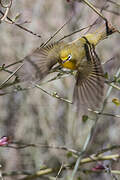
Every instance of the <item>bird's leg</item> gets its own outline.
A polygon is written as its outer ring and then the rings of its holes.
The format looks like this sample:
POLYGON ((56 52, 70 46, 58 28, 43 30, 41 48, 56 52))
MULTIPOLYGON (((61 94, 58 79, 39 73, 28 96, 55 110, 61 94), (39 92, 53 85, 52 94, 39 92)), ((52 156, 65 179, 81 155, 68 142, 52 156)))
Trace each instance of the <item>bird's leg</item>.
POLYGON ((111 34, 116 32, 120 33, 120 31, 114 26, 110 23, 109 23, 107 19, 103 19, 105 20, 106 30, 106 34, 107 36, 111 35, 111 34))
POLYGON ((106 34, 107 36, 111 35, 114 31, 112 30, 114 30, 113 27, 109 27, 111 26, 108 21, 109 20, 105 19, 106 30, 106 34))

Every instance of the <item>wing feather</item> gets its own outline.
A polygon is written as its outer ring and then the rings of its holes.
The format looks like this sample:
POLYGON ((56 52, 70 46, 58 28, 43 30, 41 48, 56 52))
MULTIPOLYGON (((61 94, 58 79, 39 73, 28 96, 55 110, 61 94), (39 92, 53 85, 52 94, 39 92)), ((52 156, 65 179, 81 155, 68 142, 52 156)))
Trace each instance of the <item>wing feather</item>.
POLYGON ((31 53, 30 55, 26 56, 23 60, 24 64, 22 68, 19 70, 17 74, 20 80, 20 82, 29 81, 34 81, 43 79, 49 72, 52 67, 58 62, 59 54, 59 50, 61 46, 62 43, 52 43, 54 44, 46 45, 48 46, 38 48, 31 53))
POLYGON ((100 106, 100 104, 102 101, 104 93, 104 75, 100 60, 97 55, 95 51, 94 46, 86 43, 85 45, 86 55, 87 60, 84 64, 82 70, 81 68, 79 69, 78 70, 76 77, 76 82, 73 95, 73 101, 77 103, 78 109, 79 111, 80 105, 83 105, 85 107, 95 109, 100 106))

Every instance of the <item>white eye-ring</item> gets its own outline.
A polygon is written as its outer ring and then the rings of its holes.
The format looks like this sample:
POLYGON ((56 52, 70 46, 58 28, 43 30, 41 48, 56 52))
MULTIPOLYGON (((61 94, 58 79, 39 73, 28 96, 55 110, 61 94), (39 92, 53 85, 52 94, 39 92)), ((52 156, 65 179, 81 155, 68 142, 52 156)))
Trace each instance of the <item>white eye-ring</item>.
POLYGON ((71 60, 72 59, 72 55, 68 55, 68 59, 66 60, 71 60))
POLYGON ((62 61, 62 65, 63 64, 66 62, 71 60, 72 56, 73 55, 68 55, 68 58, 66 60, 62 61))

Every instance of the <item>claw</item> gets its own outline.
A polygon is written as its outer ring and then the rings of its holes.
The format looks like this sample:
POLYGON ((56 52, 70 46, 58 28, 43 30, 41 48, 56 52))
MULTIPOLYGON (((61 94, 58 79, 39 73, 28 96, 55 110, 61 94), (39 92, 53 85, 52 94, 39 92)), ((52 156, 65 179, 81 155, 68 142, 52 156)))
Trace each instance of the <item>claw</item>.
POLYGON ((118 31, 114 26, 109 23, 107 19, 105 19, 106 31, 107 36, 111 35, 113 33, 118 32, 118 31))

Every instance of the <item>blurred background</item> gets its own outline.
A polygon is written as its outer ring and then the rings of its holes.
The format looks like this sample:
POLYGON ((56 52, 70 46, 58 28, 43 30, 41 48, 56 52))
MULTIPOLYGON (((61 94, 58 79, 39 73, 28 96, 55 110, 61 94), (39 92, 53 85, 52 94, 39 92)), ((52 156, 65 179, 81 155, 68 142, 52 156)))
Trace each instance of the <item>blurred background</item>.
MULTIPOLYGON (((14 141, 18 141, 27 144, 31 143, 36 144, 38 143, 48 145, 64 146, 75 149, 80 151, 85 143, 86 138, 90 131, 90 129, 94 122, 91 120, 84 122, 77 118, 74 106, 54 98, 48 95, 36 88, 24 91, 11 92, 16 89, 17 85, 5 89, 5 91, 10 93, 0 97, 0 137, 7 135, 14 141)), ((40 38, 22 30, 15 26, 4 22, 0 24, 0 67, 3 63, 7 65, 11 63, 22 59, 31 52, 31 50, 39 46, 49 38, 72 16, 73 16, 71 20, 55 37, 52 41, 56 41, 65 35, 70 33, 76 30, 87 26, 93 23, 98 17, 92 10, 83 3, 73 2, 62 0, 52 1, 54 0, 22 0, 20 1, 14 0, 9 15, 9 17, 14 20, 16 16, 21 14, 16 22, 36 33, 40 34, 43 38, 40 38)), ((48 167, 60 167, 60 164, 65 163, 70 163, 76 160, 72 157, 68 157, 65 151, 50 148, 30 147, 22 149, 4 148, 0 147, 0 163, 3 168, 3 172, 20 171, 28 171, 33 173, 39 170, 44 164, 48 167)), ((94 135, 87 151, 87 154, 95 154, 97 151, 110 145, 120 144, 120 119, 110 116, 103 116, 101 115, 94 135)), ((100 58, 103 63, 112 58, 114 59, 103 66, 106 72, 112 80, 120 66, 120 35, 116 33, 112 35, 97 46, 96 50, 100 58)), ((72 76, 68 76, 68 77, 53 81, 42 86, 47 91, 51 93, 56 92, 62 97, 71 100, 75 81, 72 76)), ((101 10, 101 8, 103 13, 116 27, 120 29, 120 5, 118 6, 110 1, 100 0, 93 0, 92 3, 101 10)), ((97 163, 92 163, 81 167, 81 171, 78 171, 76 178, 92 180, 107 180, 111 178, 110 175, 103 173, 89 173, 85 174, 82 170, 84 168, 92 169, 92 167, 97 163)), ((104 110, 105 113, 116 114, 120 114, 120 106, 116 106, 112 101, 113 98, 120 98, 120 91, 113 89, 106 106, 104 110)), ((71 175, 72 170, 66 170, 61 174, 60 179, 69 179, 71 175)), ((65 39, 68 42, 78 38, 88 30, 75 34, 65 39)), ((110 164, 112 169, 116 169, 120 170, 119 162, 111 163, 105 160, 104 164, 110 164)), ((8 76, 8 73, 1 71, 0 74, 0 80, 1 84, 8 76)), ((25 176, 7 176, 4 180, 11 180, 21 178, 25 176)), ((50 175, 56 177, 56 173, 37 178, 35 179, 50 179, 50 175)), ((49 79, 55 76, 55 74, 50 74, 45 80, 49 79)), ((113 1, 120 4, 119 0, 113 1)), ((106 86, 106 94, 108 86, 106 86)))

